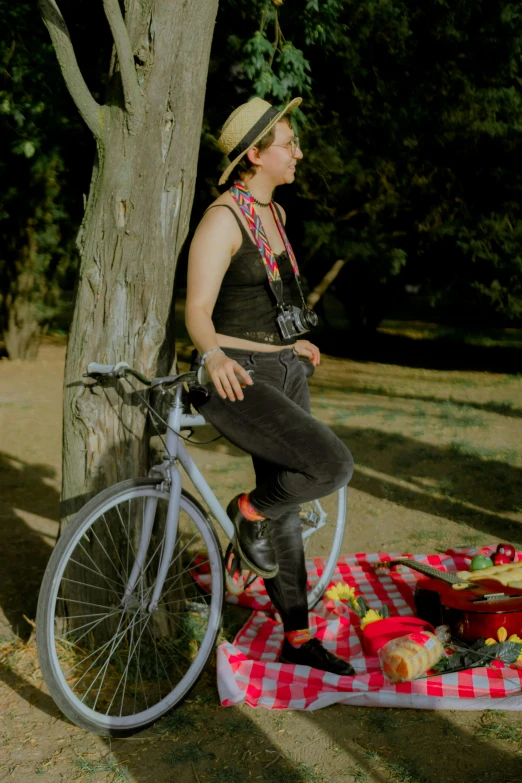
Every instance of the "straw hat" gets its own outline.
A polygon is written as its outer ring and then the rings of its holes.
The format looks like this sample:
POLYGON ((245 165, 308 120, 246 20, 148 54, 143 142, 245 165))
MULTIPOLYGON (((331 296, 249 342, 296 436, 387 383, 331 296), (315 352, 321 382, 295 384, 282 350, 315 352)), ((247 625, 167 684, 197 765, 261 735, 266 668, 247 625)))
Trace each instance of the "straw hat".
POLYGON ((254 98, 235 109, 225 122, 218 142, 218 146, 231 162, 219 179, 219 186, 225 182, 234 168, 247 151, 255 145, 284 115, 299 106, 303 99, 299 97, 294 99, 282 110, 278 110, 266 101, 258 97, 254 98))

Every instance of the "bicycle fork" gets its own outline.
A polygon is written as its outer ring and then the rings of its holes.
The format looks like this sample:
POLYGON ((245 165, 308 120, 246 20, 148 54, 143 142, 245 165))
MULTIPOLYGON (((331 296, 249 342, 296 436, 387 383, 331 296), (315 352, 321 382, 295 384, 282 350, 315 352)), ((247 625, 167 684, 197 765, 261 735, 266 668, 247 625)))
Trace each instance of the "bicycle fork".
MULTIPOLYGON (((148 610, 151 614, 156 611, 174 551, 177 535, 182 484, 180 472, 176 464, 177 458, 178 435, 183 409, 181 398, 182 386, 176 388, 174 400, 169 410, 168 425, 166 440, 165 462, 153 470, 168 478, 170 482, 170 492, 162 551, 160 557, 160 561, 151 599, 148 605, 148 610)), ((122 600, 122 605, 126 608, 131 600, 132 594, 140 576, 143 572, 152 534, 158 501, 158 497, 150 497, 146 500, 143 515, 143 521, 140 539, 135 560, 122 600)))

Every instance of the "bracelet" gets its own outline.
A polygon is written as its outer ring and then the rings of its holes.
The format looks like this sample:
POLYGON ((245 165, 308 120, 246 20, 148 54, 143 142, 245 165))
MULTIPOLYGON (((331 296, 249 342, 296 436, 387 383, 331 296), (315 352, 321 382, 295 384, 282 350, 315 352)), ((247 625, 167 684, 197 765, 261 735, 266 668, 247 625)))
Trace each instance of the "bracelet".
POLYGON ((204 364, 206 358, 212 353, 218 351, 223 352, 221 348, 217 347, 209 350, 200 357, 200 365, 204 364))

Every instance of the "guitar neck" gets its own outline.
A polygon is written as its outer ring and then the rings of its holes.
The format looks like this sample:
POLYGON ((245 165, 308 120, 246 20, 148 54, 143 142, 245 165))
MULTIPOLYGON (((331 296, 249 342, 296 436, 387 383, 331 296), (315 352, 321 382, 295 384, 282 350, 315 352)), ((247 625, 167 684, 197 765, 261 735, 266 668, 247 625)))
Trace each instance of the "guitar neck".
POLYGON ((421 563, 409 558, 397 558, 387 562, 383 565, 404 565, 425 575, 433 577, 450 584, 466 584, 467 582, 454 574, 439 570, 430 565, 421 563))

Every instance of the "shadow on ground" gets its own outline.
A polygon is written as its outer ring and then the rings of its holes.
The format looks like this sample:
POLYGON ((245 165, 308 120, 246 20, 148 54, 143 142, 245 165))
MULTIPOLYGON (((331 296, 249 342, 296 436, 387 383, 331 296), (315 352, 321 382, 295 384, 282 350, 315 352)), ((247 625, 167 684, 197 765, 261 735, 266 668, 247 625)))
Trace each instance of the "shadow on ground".
POLYGON ((321 378, 315 379, 311 383, 315 388, 333 391, 341 391, 346 394, 352 393, 359 395, 379 396, 386 399, 400 400, 410 402, 423 402, 434 403, 438 405, 449 405, 456 406, 456 412, 462 409, 466 412, 471 409, 484 412, 497 414, 509 418, 522 418, 522 408, 516 406, 512 400, 494 402, 496 401, 479 402, 471 400, 461 400, 451 396, 447 397, 415 393, 398 393, 380 384, 372 384, 368 378, 363 387, 358 379, 354 381, 349 378, 344 378, 336 385, 330 377, 325 383, 321 378))
POLYGON ((375 497, 389 500, 401 506, 460 522, 483 533, 508 539, 518 544, 522 544, 522 525, 500 515, 519 510, 522 506, 522 469, 498 460, 487 460, 454 446, 443 447, 425 443, 400 435, 373 429, 334 427, 334 431, 353 453, 356 467, 351 486, 375 497), (366 466, 379 473, 379 477, 366 474, 359 468, 366 466), (410 487, 401 486, 400 480, 408 482, 410 487))
POLYGON ((450 370, 486 371, 494 373, 520 373, 522 364, 522 350, 513 347, 471 345, 463 340, 442 338, 425 340, 408 338, 404 336, 376 333, 364 338, 356 337, 348 329, 337 328, 333 329, 319 329, 314 332, 312 340, 325 354, 359 361, 428 369, 450 370))
MULTIPOLYGON (((502 748, 486 739, 488 735, 493 738, 496 726, 498 733, 511 731, 514 738, 517 732, 516 712, 509 719, 490 713, 473 712, 461 717, 465 718, 466 727, 459 726, 446 714, 435 711, 424 711, 405 709, 353 708, 337 705, 328 709, 304 714, 305 719, 328 734, 337 748, 346 751, 357 762, 348 771, 352 780, 385 783, 391 780, 409 783, 477 783, 486 779, 500 783, 518 783, 520 779, 520 758, 515 752, 518 746, 513 742, 502 748)), ((497 707, 502 710, 502 702, 497 707)))
POLYGON ((49 537, 56 536, 58 528, 59 498, 58 490, 47 482, 55 477, 55 471, 48 466, 28 464, 5 453, 0 453, 0 495, 2 499, 0 518, 2 529, 2 546, 0 550, 0 605, 13 632, 23 638, 29 638, 31 629, 22 615, 34 620, 39 589, 44 570, 53 547, 43 539, 41 533, 34 530, 20 515, 24 512, 53 521, 55 525, 50 524, 49 537))

